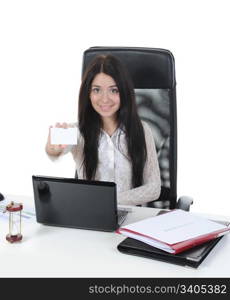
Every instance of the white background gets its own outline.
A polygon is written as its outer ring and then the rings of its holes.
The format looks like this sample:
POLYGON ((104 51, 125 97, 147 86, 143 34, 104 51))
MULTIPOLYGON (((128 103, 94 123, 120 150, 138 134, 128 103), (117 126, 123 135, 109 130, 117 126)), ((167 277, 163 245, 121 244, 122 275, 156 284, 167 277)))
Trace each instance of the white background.
POLYGON ((77 117, 77 102, 80 83, 83 51, 92 46, 123 46, 156 47, 169 49, 174 54, 176 65, 178 124, 178 195, 188 195, 194 197, 193 211, 230 215, 229 176, 230 159, 229 124, 229 85, 230 57, 229 33, 230 23, 228 1, 194 0, 189 1, 122 0, 111 1, 69 0, 2 0, 0 4, 0 140, 1 145, 0 162, 0 191, 4 194, 32 195, 31 174, 73 177, 74 173, 74 165, 71 155, 64 156, 57 164, 49 161, 44 151, 49 126, 58 121, 74 122, 77 117))

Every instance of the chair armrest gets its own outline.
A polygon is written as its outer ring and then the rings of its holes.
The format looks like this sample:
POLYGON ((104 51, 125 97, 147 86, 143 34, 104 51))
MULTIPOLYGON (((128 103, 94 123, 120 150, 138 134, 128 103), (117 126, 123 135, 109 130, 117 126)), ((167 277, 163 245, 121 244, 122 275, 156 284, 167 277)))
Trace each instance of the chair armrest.
POLYGON ((190 209, 190 205, 194 204, 193 203, 193 198, 192 198, 188 196, 182 196, 178 199, 177 203, 176 208, 181 209, 187 211, 191 210, 190 209))

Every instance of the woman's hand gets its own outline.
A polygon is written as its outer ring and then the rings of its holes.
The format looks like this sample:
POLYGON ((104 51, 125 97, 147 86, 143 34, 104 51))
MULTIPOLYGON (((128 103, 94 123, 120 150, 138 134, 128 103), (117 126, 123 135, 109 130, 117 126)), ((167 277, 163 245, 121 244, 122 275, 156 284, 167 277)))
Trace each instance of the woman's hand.
POLYGON ((67 123, 56 123, 55 126, 50 126, 49 128, 49 132, 46 147, 46 152, 50 155, 55 156, 59 156, 62 152, 67 146, 68 145, 58 144, 60 145, 52 144, 51 143, 51 128, 65 128, 67 129, 69 127, 67 123))

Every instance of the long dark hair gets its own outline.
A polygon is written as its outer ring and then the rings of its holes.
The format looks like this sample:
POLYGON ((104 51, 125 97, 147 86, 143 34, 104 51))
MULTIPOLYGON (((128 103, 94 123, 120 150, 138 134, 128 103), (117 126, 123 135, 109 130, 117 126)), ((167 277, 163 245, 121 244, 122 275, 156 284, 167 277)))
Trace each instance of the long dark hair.
POLYGON ((116 83, 119 92, 120 100, 120 107, 117 113, 117 125, 124 129, 125 133, 129 158, 132 166, 132 186, 135 187, 141 186, 143 181, 143 172, 147 154, 144 130, 140 119, 137 112, 134 90, 129 74, 120 61, 115 57, 111 55, 99 55, 94 59, 84 73, 79 94, 79 106, 78 111, 79 129, 84 139, 84 155, 83 168, 84 176, 89 180, 95 179, 98 162, 98 146, 101 129, 103 125, 100 115, 93 109, 90 98, 91 86, 94 77, 99 73, 104 73, 112 77, 116 83))

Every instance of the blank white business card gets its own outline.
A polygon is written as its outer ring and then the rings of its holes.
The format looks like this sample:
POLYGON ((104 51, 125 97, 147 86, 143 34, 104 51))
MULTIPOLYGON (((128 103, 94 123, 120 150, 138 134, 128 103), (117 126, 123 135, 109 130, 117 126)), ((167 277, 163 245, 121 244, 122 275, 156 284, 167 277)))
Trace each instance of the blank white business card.
POLYGON ((77 139, 78 135, 77 128, 58 128, 54 127, 56 128, 51 128, 51 144, 55 144, 71 145, 76 145, 77 143, 77 139))

